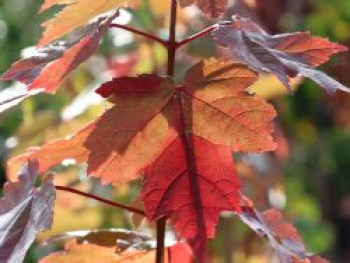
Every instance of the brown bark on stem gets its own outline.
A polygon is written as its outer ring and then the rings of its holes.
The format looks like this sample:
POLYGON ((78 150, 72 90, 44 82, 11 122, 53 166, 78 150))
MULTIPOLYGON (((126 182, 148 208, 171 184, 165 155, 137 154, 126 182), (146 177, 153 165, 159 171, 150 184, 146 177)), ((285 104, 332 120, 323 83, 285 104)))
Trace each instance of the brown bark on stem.
MULTIPOLYGON (((177 0, 172 0, 171 7, 170 23, 169 30, 169 39, 166 44, 168 55, 167 75, 173 77, 175 69, 175 59, 177 46, 176 37, 176 31, 177 9, 177 0)), ((166 222, 166 218, 164 217, 157 220, 157 238, 156 259, 156 263, 163 263, 164 261, 165 236, 166 222)))

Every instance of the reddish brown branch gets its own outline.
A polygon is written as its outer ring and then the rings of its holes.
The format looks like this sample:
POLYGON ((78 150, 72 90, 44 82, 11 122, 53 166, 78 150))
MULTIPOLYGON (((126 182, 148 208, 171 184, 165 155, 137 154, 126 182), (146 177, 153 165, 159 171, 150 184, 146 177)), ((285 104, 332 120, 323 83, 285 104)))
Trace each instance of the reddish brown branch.
POLYGON ((213 25, 187 38, 177 43, 177 48, 178 48, 184 45, 189 43, 190 42, 194 41, 194 40, 204 36, 205 35, 211 32, 215 29, 215 25, 213 25))
POLYGON ((157 239, 156 258, 156 263, 163 263, 164 261, 165 236, 166 224, 166 218, 164 217, 157 220, 157 239))
POLYGON ((112 24, 111 23, 110 28, 117 28, 122 29, 127 31, 132 32, 139 35, 155 41, 161 44, 166 47, 167 47, 168 43, 165 41, 153 35, 146 32, 144 32, 140 30, 127 26, 118 24, 112 24))
MULTIPOLYGON (((168 54, 167 71, 167 75, 173 77, 175 69, 175 61, 176 51, 178 43, 176 41, 176 36, 177 4, 177 0, 171 0, 171 12, 170 21, 169 34, 169 38, 166 44, 168 54)), ((166 217, 163 217, 157 220, 157 236, 156 259, 156 263, 164 263, 165 234, 166 226, 166 217)))
POLYGON ((178 44, 176 41, 176 28, 177 8, 177 4, 176 0, 172 0, 171 9, 171 16, 169 32, 169 39, 167 43, 168 55, 168 68, 167 72, 168 76, 174 76, 175 64, 175 59, 176 51, 178 44))
POLYGON ((144 211, 138 209, 133 207, 128 206, 118 203, 108 200, 92 194, 90 193, 83 192, 72 188, 61 186, 55 186, 56 190, 69 192, 72 193, 89 198, 93 199, 105 204, 132 212, 145 216, 145 215, 144 211))

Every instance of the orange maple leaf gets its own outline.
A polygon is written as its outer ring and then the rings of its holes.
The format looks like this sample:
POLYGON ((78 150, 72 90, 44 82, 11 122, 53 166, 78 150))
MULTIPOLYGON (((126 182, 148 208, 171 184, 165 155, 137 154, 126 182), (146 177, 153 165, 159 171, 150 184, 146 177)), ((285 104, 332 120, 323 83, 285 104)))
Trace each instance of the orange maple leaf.
POLYGON ((55 15, 55 17, 47 21, 42 24, 45 29, 43 36, 38 45, 40 46, 44 46, 49 43, 70 32, 76 28, 81 26, 88 22, 92 19, 102 14, 122 6, 126 6, 131 0, 61 0, 46 0, 41 9, 41 12, 55 5, 66 5, 62 11, 55 15))
POLYGON ((144 168, 151 164, 163 150, 179 136, 179 122, 182 117, 188 132, 214 143, 229 146, 233 151, 238 150, 242 152, 258 152, 274 150, 275 146, 271 136, 273 129, 271 122, 275 115, 274 108, 262 99, 245 91, 257 78, 256 73, 241 64, 220 61, 212 59, 195 65, 189 72, 180 88, 169 79, 151 75, 144 75, 134 78, 130 77, 118 78, 102 86, 98 92, 106 96, 113 95, 111 100, 115 105, 95 121, 68 139, 59 140, 49 143, 38 149, 34 149, 27 154, 10 160, 8 164, 9 175, 13 176, 27 156, 38 159, 40 172, 45 171, 68 158, 74 158, 79 163, 88 161, 88 174, 101 178, 104 183, 120 184, 138 177, 144 168), (183 107, 183 116, 180 116, 177 99, 180 95, 183 107))

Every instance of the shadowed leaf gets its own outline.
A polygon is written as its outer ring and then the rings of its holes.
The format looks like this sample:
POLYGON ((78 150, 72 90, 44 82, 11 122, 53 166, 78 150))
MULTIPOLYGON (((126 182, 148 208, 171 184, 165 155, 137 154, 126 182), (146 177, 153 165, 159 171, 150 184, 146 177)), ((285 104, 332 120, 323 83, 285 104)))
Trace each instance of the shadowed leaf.
POLYGON ((328 261, 318 256, 307 253, 304 243, 294 227, 289 223, 285 222, 280 212, 274 209, 268 210, 263 213, 260 213, 254 208, 252 203, 249 199, 245 198, 244 203, 241 208, 241 211, 238 215, 242 221, 246 224, 261 237, 265 237, 276 253, 282 263, 327 263, 328 261))
POLYGON ((348 49, 345 46, 339 45, 322 38, 312 36, 306 32, 276 35, 269 35, 258 25, 249 19, 238 16, 234 16, 232 22, 224 22, 218 25, 217 29, 212 32, 214 40, 220 45, 229 49, 239 58, 251 67, 260 71, 269 72, 277 76, 282 83, 291 91, 289 83, 289 77, 294 77, 299 74, 306 77, 310 78, 332 95, 338 90, 349 92, 347 88, 324 73, 313 68, 328 61, 331 55, 348 49))
MULTIPOLYGON (((102 263, 155 263, 155 249, 150 249, 146 250, 134 249, 127 250, 120 253, 116 253, 116 247, 106 247, 88 243, 79 243, 75 241, 67 243, 64 251, 56 252, 51 254, 39 261, 41 263, 58 263, 62 262, 81 263, 97 262, 102 263)), ((178 243, 165 249, 165 258, 164 263, 188 263, 192 262, 192 255, 186 243, 178 243)))
POLYGON ((79 244, 88 242, 86 243, 94 244, 99 246, 108 247, 117 247, 118 252, 123 251, 132 247, 142 248, 148 248, 150 245, 143 245, 148 242, 153 241, 153 239, 148 236, 138 233, 138 232, 121 229, 101 229, 97 230, 88 230, 74 231, 65 233, 52 237, 45 241, 44 245, 51 244, 61 240, 70 239, 75 238, 79 244))
POLYGON ((26 252, 34 240, 36 232, 48 230, 52 224, 53 208, 55 197, 55 189, 52 182, 53 178, 52 174, 47 174, 39 188, 35 186, 37 175, 37 163, 33 161, 29 161, 28 165, 20 173, 18 182, 7 182, 4 187, 4 196, 0 201, 0 262, 22 262, 26 252))

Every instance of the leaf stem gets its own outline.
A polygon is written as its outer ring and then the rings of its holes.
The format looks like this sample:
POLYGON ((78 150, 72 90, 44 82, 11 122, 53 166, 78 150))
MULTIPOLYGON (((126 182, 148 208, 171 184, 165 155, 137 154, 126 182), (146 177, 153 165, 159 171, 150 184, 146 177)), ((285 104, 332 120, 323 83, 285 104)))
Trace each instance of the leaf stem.
MULTIPOLYGON (((167 71, 167 76, 173 77, 175 72, 175 61, 177 45, 176 38, 176 33, 177 11, 177 0, 171 0, 171 10, 170 19, 169 34, 169 38, 167 42, 166 41, 166 46, 168 54, 167 71)), ((166 226, 166 217, 163 217, 157 220, 157 236, 156 259, 156 263, 164 263, 165 234, 166 226)))
POLYGON ((117 28, 122 29, 127 31, 132 32, 139 35, 147 38, 157 42, 166 47, 167 47, 168 43, 164 40, 159 38, 156 36, 140 30, 136 29, 132 27, 127 26, 118 24, 112 24, 111 23, 110 28, 117 28))
POLYGON ((178 48, 201 37, 213 31, 216 27, 216 25, 213 25, 209 27, 189 37, 179 42, 178 41, 177 48, 178 48))
POLYGON ((176 32, 177 12, 177 2, 176 0, 172 0, 171 7, 171 14, 169 32, 169 40, 167 41, 168 59, 168 64, 167 69, 168 67, 167 74, 169 76, 174 76, 175 66, 175 61, 176 51, 178 44, 176 41, 176 32))
POLYGON ((132 212, 145 216, 145 215, 144 211, 138 209, 133 207, 128 206, 112 201, 102 198, 93 194, 84 192, 71 188, 63 186, 55 186, 56 190, 68 192, 93 199, 105 204, 132 212))
POLYGON ((166 218, 164 217, 163 217, 157 220, 157 239, 156 258, 156 263, 163 263, 164 261, 164 257, 165 239, 166 222, 166 218))

